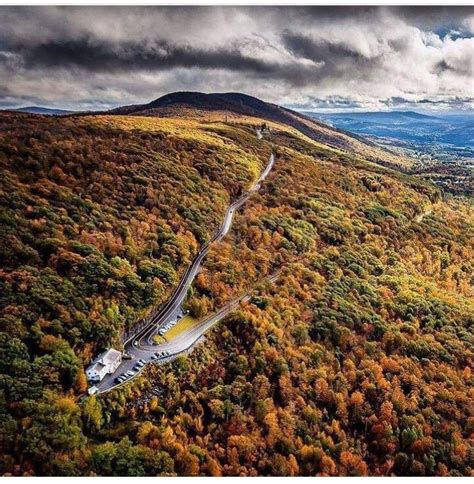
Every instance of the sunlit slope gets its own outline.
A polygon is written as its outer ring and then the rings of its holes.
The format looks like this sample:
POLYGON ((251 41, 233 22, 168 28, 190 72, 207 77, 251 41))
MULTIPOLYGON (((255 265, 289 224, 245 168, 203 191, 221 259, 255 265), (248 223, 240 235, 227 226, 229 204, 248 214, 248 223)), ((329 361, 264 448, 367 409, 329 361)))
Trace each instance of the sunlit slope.
POLYGON ((363 157, 368 160, 384 165, 400 168, 407 168, 411 166, 412 160, 399 154, 378 146, 371 142, 361 137, 351 133, 340 131, 294 111, 239 93, 227 93, 207 94, 196 92, 176 92, 164 96, 146 105, 131 106, 115 109, 114 113, 165 117, 170 116, 198 117, 205 119, 218 115, 222 120, 234 115, 255 117, 267 121, 275 121, 296 129, 313 140, 363 157))

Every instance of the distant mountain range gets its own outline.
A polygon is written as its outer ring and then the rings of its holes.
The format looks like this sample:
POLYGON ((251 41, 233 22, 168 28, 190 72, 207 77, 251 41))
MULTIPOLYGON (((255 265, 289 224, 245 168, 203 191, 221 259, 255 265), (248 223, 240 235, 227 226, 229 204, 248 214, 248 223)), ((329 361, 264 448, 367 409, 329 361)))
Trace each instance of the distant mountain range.
POLYGON ((74 111, 66 110, 36 106, 28 106, 26 107, 22 107, 13 109, 9 109, 12 111, 23 112, 34 114, 49 115, 60 116, 74 113, 74 111))
POLYGON ((439 118, 411 111, 381 111, 379 112, 347 112, 328 114, 306 113, 312 117, 315 115, 323 117, 330 117, 336 119, 353 119, 366 120, 372 122, 387 122, 404 123, 416 121, 429 121, 438 120, 439 118))
POLYGON ((380 138, 388 138, 402 142, 433 145, 439 143, 463 147, 472 147, 474 140, 474 118, 472 112, 460 115, 446 115, 430 116, 411 111, 391 111, 389 112, 359 112, 333 113, 329 114, 323 113, 305 112, 306 115, 335 127, 353 132, 365 136, 370 136, 380 138))

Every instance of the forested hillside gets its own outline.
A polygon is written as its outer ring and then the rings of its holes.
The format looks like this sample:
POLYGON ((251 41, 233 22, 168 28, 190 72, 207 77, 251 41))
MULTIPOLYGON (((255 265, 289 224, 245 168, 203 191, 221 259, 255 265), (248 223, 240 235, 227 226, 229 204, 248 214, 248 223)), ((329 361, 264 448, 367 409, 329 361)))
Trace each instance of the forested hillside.
POLYGON ((241 118, 245 116, 278 123, 285 126, 290 127, 309 138, 326 146, 345 150, 355 154, 362 155, 367 160, 373 161, 383 165, 406 169, 410 167, 413 160, 393 151, 383 148, 367 139, 346 131, 338 130, 301 113, 273 104, 265 102, 257 98, 240 93, 214 93, 188 92, 184 91, 167 94, 145 105, 126 106, 112 110, 111 113, 167 117, 185 116, 193 118, 198 117, 208 119, 218 117, 222 119, 236 115, 241 118))
POLYGON ((247 143, 245 151, 197 124, 167 121, 159 124, 133 118, 122 120, 99 117, 63 119, 17 115, 2 118, 1 159, 2 244, 0 250, 2 273, 2 306, 6 308, 6 328, 10 334, 41 345, 41 338, 46 335, 63 338, 84 357, 90 355, 89 347, 97 348, 114 340, 153 304, 162 302, 200 245, 207 240, 220 222, 229 202, 257 175, 269 151, 256 144, 254 134, 240 129, 239 134, 247 143))
POLYGON ((0 473, 19 475, 472 475, 473 392, 472 211, 469 199, 445 197, 436 186, 365 160, 362 153, 326 146, 290 126, 265 120, 271 131, 258 141, 254 129, 264 121, 234 112, 226 124, 221 114, 206 117, 188 108, 181 117, 110 115, 56 118, 4 113, 0 119, 1 212, 0 285, 0 473), (251 195, 226 238, 213 246, 189 296, 202 316, 248 290, 253 297, 218 325, 192 353, 166 365, 152 367, 128 385, 103 396, 81 398, 87 386, 83 369, 97 349, 120 342, 120 335, 153 307, 166 300, 187 264, 219 224, 228 204, 256 179, 272 150, 276 156, 275 165, 258 194, 251 195), (257 282, 278 269, 282 274, 274 284, 257 282))

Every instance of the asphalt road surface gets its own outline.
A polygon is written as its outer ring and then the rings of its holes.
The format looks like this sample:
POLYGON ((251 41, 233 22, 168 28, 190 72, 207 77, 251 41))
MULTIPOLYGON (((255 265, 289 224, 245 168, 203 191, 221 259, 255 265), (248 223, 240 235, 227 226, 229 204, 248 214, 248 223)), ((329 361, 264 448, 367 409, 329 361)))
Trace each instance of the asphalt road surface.
MULTIPOLYGON (((134 369, 141 358, 146 362, 163 363, 190 349, 204 334, 211 327, 230 312, 237 308, 241 301, 248 299, 248 295, 243 296, 229 303, 218 311, 207 317, 196 325, 182 333, 168 342, 157 345, 153 343, 152 339, 159 329, 171 321, 176 321, 181 310, 181 306, 186 297, 188 289, 191 285, 199 269, 213 242, 221 240, 230 230, 235 212, 244 204, 251 195, 259 190, 262 183, 271 171, 275 161, 273 152, 265 169, 252 187, 228 207, 223 222, 209 243, 203 246, 183 275, 177 287, 168 301, 163 307, 153 313, 139 331, 125 341, 124 346, 125 353, 130 355, 133 359, 124 359, 115 372, 105 377, 100 383, 96 384, 99 393, 104 393, 124 384, 139 373, 144 367, 138 371, 134 369), (117 383, 116 378, 128 371, 134 371, 135 375, 123 383, 117 383), (168 357, 155 360, 151 358, 156 352, 170 352, 168 357)), ((278 276, 274 275, 267 278, 272 282, 278 276)))

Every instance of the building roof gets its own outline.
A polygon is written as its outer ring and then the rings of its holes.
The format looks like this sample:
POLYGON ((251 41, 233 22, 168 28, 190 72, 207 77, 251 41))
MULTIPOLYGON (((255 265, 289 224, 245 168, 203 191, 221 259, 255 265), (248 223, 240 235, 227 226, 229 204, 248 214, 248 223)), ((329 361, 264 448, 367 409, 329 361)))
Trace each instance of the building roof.
POLYGON ((112 348, 106 351, 101 357, 100 361, 105 365, 111 364, 115 362, 120 358, 121 358, 121 352, 112 348))
POLYGON ((89 366, 87 369, 87 371, 94 371, 99 372, 107 365, 105 365, 99 361, 99 362, 94 363, 94 364, 89 366))

